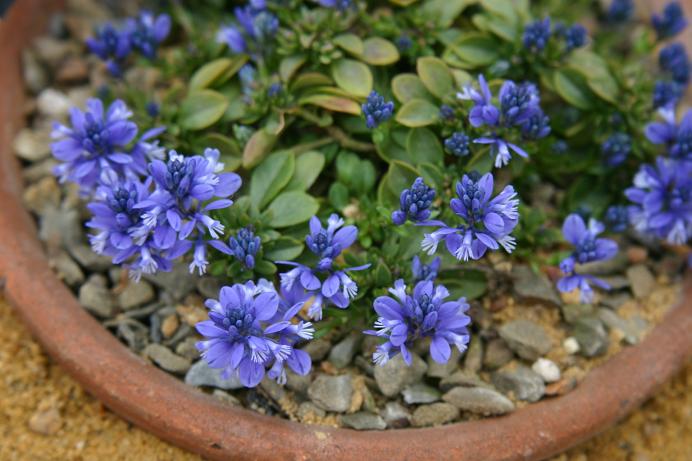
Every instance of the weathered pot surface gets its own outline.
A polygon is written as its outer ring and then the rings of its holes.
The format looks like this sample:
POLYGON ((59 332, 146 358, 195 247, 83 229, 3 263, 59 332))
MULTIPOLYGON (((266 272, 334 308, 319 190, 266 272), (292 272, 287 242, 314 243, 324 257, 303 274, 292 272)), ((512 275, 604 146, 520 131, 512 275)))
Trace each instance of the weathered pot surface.
POLYGON ((48 15, 35 16, 33 12, 59 6, 57 1, 23 0, 16 3, 0 25, 0 60, 4 63, 0 78, 3 95, 0 105, 0 227, 0 281, 4 281, 4 293, 49 354, 89 391, 120 416, 166 440, 212 459, 415 459, 494 460, 541 459, 564 450, 606 428, 637 407, 692 356, 692 277, 687 277, 681 303, 639 345, 626 349, 589 374, 574 391, 564 396, 534 404, 503 417, 455 424, 437 428, 366 432, 303 425, 229 406, 179 381, 133 354, 86 312, 49 267, 38 239, 33 221, 21 203, 21 177, 19 167, 11 151, 11 137, 20 124, 23 94, 18 57, 20 47, 40 29, 48 15))

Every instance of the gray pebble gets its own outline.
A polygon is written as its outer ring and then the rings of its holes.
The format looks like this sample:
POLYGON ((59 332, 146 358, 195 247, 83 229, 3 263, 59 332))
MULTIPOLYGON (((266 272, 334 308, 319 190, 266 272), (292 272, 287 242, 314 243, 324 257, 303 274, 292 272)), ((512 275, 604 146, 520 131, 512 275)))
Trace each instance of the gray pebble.
POLYGON ((633 319, 624 319, 612 310, 604 308, 600 308, 598 311, 598 318, 605 324, 608 329, 617 331, 623 334, 625 342, 631 345, 638 343, 645 331, 648 324, 643 318, 633 319))
POLYGON ((644 265, 640 264, 628 268, 626 272, 627 277, 630 282, 632 291, 636 299, 642 299, 648 297, 654 289, 656 282, 650 270, 644 265))
POLYGON ((480 337, 476 336, 471 338, 468 350, 466 351, 464 361, 464 369, 471 372, 475 373, 481 370, 484 357, 484 351, 483 342, 480 337))
POLYGON ((125 288, 118 296, 118 302, 121 308, 125 310, 129 310, 141 306, 154 300, 155 294, 153 287, 148 282, 141 280, 138 282, 130 280, 125 288))
POLYGON ((305 352, 309 354, 313 362, 319 361, 323 359, 328 353, 331 348, 331 343, 323 338, 318 339, 307 342, 302 348, 305 352))
POLYGON ((520 319, 508 323, 502 326, 499 330, 500 335, 511 349, 521 357, 527 360, 533 361, 549 352, 552 347, 552 341, 545 331, 543 327, 531 321, 520 319))
POLYGON ((80 284, 85 281, 85 276, 79 265, 65 252, 60 252, 55 256, 50 258, 49 261, 52 267, 54 267, 59 276, 70 286, 75 286, 80 284))
POLYGON ((431 386, 423 383, 417 383, 406 387, 401 393, 405 402, 408 404, 419 404, 432 403, 438 401, 441 395, 439 391, 431 386))
POLYGON ((80 265, 89 271, 98 272, 103 272, 112 267, 112 262, 111 258, 95 253, 90 246, 83 243, 68 245, 68 251, 80 265))
POLYGON ((540 273, 535 273, 530 267, 520 265, 513 267, 511 275, 514 281, 514 290, 521 299, 531 302, 539 302, 557 307, 561 305, 561 300, 556 291, 554 285, 550 282, 546 276, 540 273))
POLYGON ((317 405, 327 411, 342 413, 347 411, 350 407, 353 392, 352 379, 350 375, 329 376, 324 374, 319 374, 309 387, 308 394, 311 400, 317 405))
POLYGON ((205 360, 199 360, 190 367, 185 376, 185 383, 194 386, 204 386, 217 388, 226 390, 239 389, 243 387, 238 378, 233 375, 228 379, 224 379, 221 377, 222 371, 221 369, 213 369, 209 367, 205 360))
POLYGON ((199 278, 196 284, 196 287, 198 291, 203 297, 208 298, 219 299, 219 293, 222 287, 229 284, 228 281, 223 278, 219 277, 208 276, 204 276, 199 278))
POLYGON ((191 366, 191 361, 183 357, 177 355, 169 349, 159 344, 150 344, 144 349, 143 353, 160 367, 167 371, 177 374, 182 374, 188 371, 191 366))
POLYGON ((380 412, 380 414, 390 428, 402 428, 410 426, 410 420, 411 416, 409 411, 401 404, 395 401, 389 401, 380 412))
POLYGON ((35 129, 26 128, 21 130, 15 138, 13 144, 14 150, 17 156, 24 160, 35 162, 48 158, 51 152, 50 145, 51 140, 49 132, 35 129))
POLYGON ((532 402, 538 401, 545 393, 545 387, 543 379, 536 373, 530 369, 524 366, 518 366, 515 368, 504 368, 492 374, 492 381, 496 388, 504 393, 513 392, 517 399, 532 402))
POLYGON ((595 312, 594 306, 591 304, 565 304, 561 309, 564 318, 567 323, 574 324, 578 320, 583 317, 590 316, 595 312))
POLYGON ((115 304, 111 293, 107 286, 105 277, 98 274, 94 274, 89 278, 85 284, 80 287, 78 298, 81 305, 88 310, 99 317, 106 318, 112 317, 115 312, 115 304))
POLYGON ((191 360, 195 360, 199 358, 200 354, 196 347, 198 339, 190 336, 181 341, 176 345, 175 350, 176 354, 191 360))
POLYGON ((490 340, 487 344, 483 358, 483 364, 484 368, 492 370, 499 368, 512 360, 514 356, 513 352, 509 348, 504 340, 500 338, 495 338, 497 339, 490 340))
POLYGON ((384 366, 375 366, 374 377, 379 388, 383 395, 389 397, 393 397, 402 391, 406 386, 420 381, 427 370, 427 364, 417 355, 411 352, 412 361, 412 365, 408 366, 404 361, 400 354, 391 359, 384 366))
POLYGON ((424 427, 441 425, 455 420, 460 416, 459 409, 455 406, 445 402, 439 402, 428 405, 422 405, 417 408, 412 415, 411 422, 414 427, 424 427))
POLYGON ((379 415, 363 411, 352 414, 342 415, 340 420, 343 425, 358 430, 384 430, 387 426, 387 425, 383 418, 379 415))
POLYGON ((303 402, 300 404, 296 413, 298 418, 302 422, 318 419, 324 418, 326 414, 324 410, 320 408, 313 403, 308 401, 309 402, 303 402))
POLYGON ((605 354, 609 346, 609 337, 602 323, 598 318, 592 317, 580 318, 573 328, 572 334, 579 344, 579 351, 581 355, 588 357, 593 357, 605 354))
MULTIPOLYGON (((39 238, 46 243, 48 247, 67 247, 68 250, 83 238, 84 234, 84 229, 80 223, 78 211, 73 209, 64 210, 56 207, 47 207, 42 213, 39 218, 39 238)), ((73 254, 71 255, 80 263, 79 259, 73 254)), ((91 248, 87 248, 91 253, 91 248)))
POLYGON ((459 362, 461 354, 456 347, 452 347, 450 358, 446 363, 439 363, 434 360, 429 355, 427 361, 428 367, 426 375, 434 378, 443 378, 448 376, 459 369, 459 362))
POLYGON ((494 415, 501 415, 510 412, 514 410, 514 404, 506 397, 497 391, 483 387, 455 387, 442 396, 444 401, 452 404, 461 410, 487 416, 494 415))
POLYGON ((475 373, 466 370, 462 370, 454 373, 448 377, 441 380, 438 387, 444 392, 458 386, 471 387, 483 387, 492 388, 492 386, 479 378, 475 373))
POLYGON ((293 372, 292 370, 288 369, 287 372, 287 378, 286 387, 295 392, 299 394, 306 395, 311 382, 311 376, 309 373, 306 375, 300 375, 293 372))
POLYGON ((195 287, 198 276, 194 273, 190 274, 187 264, 181 263, 175 264, 170 272, 158 272, 155 274, 143 274, 143 278, 164 290, 166 295, 171 298, 167 301, 172 303, 180 301, 191 292, 195 287))
POLYGON ((588 274, 601 276, 605 275, 618 274, 623 272, 629 263, 626 253, 622 251, 612 258, 608 260, 593 262, 585 264, 576 264, 575 271, 580 274, 588 274))
POLYGON ((212 396, 223 402, 233 406, 240 406, 241 402, 237 398, 230 394, 220 389, 213 389, 212 396))
POLYGON ((344 368, 352 362, 354 356, 358 349, 363 335, 359 332, 355 332, 348 335, 332 347, 329 353, 328 360, 337 368, 344 368))

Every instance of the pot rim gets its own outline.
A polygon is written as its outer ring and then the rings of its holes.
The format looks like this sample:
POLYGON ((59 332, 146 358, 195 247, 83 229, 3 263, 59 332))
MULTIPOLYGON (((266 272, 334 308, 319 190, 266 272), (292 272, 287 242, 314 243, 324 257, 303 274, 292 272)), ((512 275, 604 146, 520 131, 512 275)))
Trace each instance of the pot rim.
MULTIPOLYGON (((305 425, 227 405, 149 364, 128 349, 81 307, 73 295, 50 269, 31 217, 22 204, 21 172, 10 143, 14 129, 0 131, 0 282, 4 281, 4 294, 45 350, 79 383, 118 415, 163 439, 213 460, 232 459, 251 459, 255 460, 328 458, 334 460, 375 459, 538 460, 560 452, 596 434, 622 418, 649 397, 692 357, 692 275, 685 276, 682 300, 639 345, 626 348, 588 374, 575 390, 563 396, 538 402, 501 417, 459 423, 433 428, 364 431, 305 425)), ((32 12, 47 5, 39 0, 20 0, 11 10, 8 19, 0 28, 0 55, 7 66, 0 76, 0 87, 20 89, 0 101, 0 126, 17 128, 21 118, 22 96, 18 57, 20 46, 41 28, 32 12)), ((63 2, 49 2, 55 7, 63 2)))

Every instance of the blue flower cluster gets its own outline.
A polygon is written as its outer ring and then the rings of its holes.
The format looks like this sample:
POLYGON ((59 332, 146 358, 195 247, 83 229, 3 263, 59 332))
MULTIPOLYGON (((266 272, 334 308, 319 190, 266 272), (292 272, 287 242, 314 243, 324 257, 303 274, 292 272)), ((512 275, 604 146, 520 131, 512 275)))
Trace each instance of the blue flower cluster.
POLYGON ((602 154, 605 164, 610 167, 615 167, 621 165, 626 159, 631 151, 631 139, 626 133, 614 133, 607 138, 603 143, 601 147, 602 154))
POLYGON ((217 42, 226 44, 233 53, 247 53, 256 58, 262 55, 268 41, 274 37, 279 27, 279 22, 277 17, 267 10, 265 0, 252 0, 244 7, 235 7, 234 12, 236 23, 221 27, 217 34, 217 42))
POLYGON ((224 230, 224 226, 209 215, 210 211, 229 207, 233 202, 227 198, 239 189, 242 180, 234 173, 219 173, 224 165, 218 162, 219 150, 206 149, 203 155, 184 157, 170 150, 168 163, 157 159, 148 164, 149 177, 143 184, 137 177, 121 177, 113 169, 105 169, 102 173, 97 191, 88 207, 95 217, 86 225, 99 231, 89 238, 94 252, 112 257, 115 264, 127 263, 133 278, 138 279, 142 273, 150 274, 159 270, 166 271, 171 269, 173 261, 193 250, 193 257, 188 269, 204 274, 208 264, 206 247, 210 239, 217 239, 224 230))
POLYGON ((412 273, 414 282, 425 281, 433 281, 437 278, 441 263, 440 257, 435 257, 429 265, 422 262, 418 255, 414 255, 412 262, 412 273))
POLYGON ((617 24, 618 23, 622 23, 630 19, 634 11, 634 7, 633 0, 612 0, 606 11, 606 20, 611 23, 617 24))
POLYGON ((470 154, 470 137, 462 132, 454 132, 449 138, 445 139, 444 144, 446 151, 458 157, 462 157, 466 156, 470 154))
POLYGON ((319 4, 324 7, 336 9, 341 12, 344 12, 351 8, 355 6, 354 2, 351 0, 319 0, 319 4))
POLYGON ((670 107, 675 107, 682 96, 685 86, 673 81, 660 80, 655 82, 653 94, 653 107, 656 109, 670 107))
POLYGON ((565 29, 562 35, 565 41, 567 51, 582 47, 586 44, 587 36, 587 32, 584 26, 580 24, 573 24, 573 25, 565 29))
POLYGON ((408 294, 403 280, 397 280, 393 288, 388 291, 395 297, 381 296, 375 299, 374 308, 379 316, 374 325, 375 330, 368 330, 363 333, 387 339, 384 343, 378 346, 373 355, 373 362, 381 366, 400 353, 405 363, 410 366, 412 362, 410 351, 416 341, 426 338, 431 338, 429 349, 431 358, 439 363, 446 363, 451 355, 451 346, 455 346, 462 353, 466 350, 470 339, 468 328, 471 320, 466 313, 470 306, 463 297, 452 301, 445 301, 450 292, 442 285, 434 285, 432 281, 426 280, 417 283, 412 294, 408 294))
POLYGON ((306 352, 296 348, 295 344, 313 338, 314 330, 312 323, 298 320, 297 315, 304 303, 300 302, 285 306, 286 301, 279 296, 272 284, 265 280, 261 280, 256 284, 251 281, 224 287, 220 290, 219 299, 208 299, 205 304, 209 310, 209 319, 198 323, 195 328, 205 339, 197 343, 197 347, 211 368, 222 369, 222 378, 227 379, 235 376, 245 387, 256 387, 266 375, 283 385, 286 381, 285 364, 298 375, 307 375, 311 368, 311 358, 306 352))
POLYGON ((577 214, 571 214, 565 220, 563 227, 563 237, 576 248, 574 252, 560 263, 560 269, 566 275, 557 281, 557 289, 562 292, 570 292, 576 289, 580 289, 580 299, 582 303, 590 303, 593 299, 593 291, 590 282, 603 289, 611 289, 607 283, 589 274, 579 274, 575 272, 575 265, 611 259, 617 254, 618 246, 613 240, 596 237, 604 230, 604 226, 596 220, 590 219, 588 228, 582 217, 577 214))
POLYGON ((250 227, 246 227, 239 230, 236 236, 231 236, 228 245, 221 241, 215 240, 209 242, 211 246, 224 253, 235 257, 247 269, 252 270, 255 266, 255 257, 261 246, 261 241, 259 237, 255 235, 253 231, 250 227))
POLYGON ((164 156, 164 151, 152 138, 159 135, 165 128, 155 128, 147 131, 130 147, 138 133, 138 126, 130 120, 132 113, 122 100, 116 100, 106 110, 101 100, 93 98, 86 102, 86 112, 74 107, 70 109, 70 126, 55 122, 51 137, 56 141, 51 144, 52 155, 61 162, 53 171, 63 181, 71 181, 77 183, 85 194, 92 193, 104 170, 113 170, 122 177, 132 178, 146 174, 147 162, 164 156))
POLYGON ((679 43, 673 43, 661 49, 659 56, 659 65, 664 72, 668 72, 671 76, 672 80, 677 83, 685 86, 689 83, 690 73, 690 67, 689 58, 683 44, 679 43))
POLYGON ((142 11, 137 18, 128 18, 121 30, 116 29, 112 24, 106 23, 97 30, 95 37, 88 38, 86 43, 91 52, 95 53, 98 57, 107 63, 107 67, 110 73, 115 76, 121 76, 123 62, 134 49, 149 59, 154 59, 159 45, 165 40, 171 30, 171 19, 166 13, 156 16, 148 11, 142 11))
POLYGON ((629 224, 629 218, 628 207, 621 205, 613 205, 608 208, 605 213, 604 220, 609 230, 613 232, 624 232, 627 228, 629 224))
POLYGON ((515 247, 515 238, 510 235, 516 226, 519 218, 518 207, 519 201, 511 184, 507 186, 493 199, 494 179, 491 173, 481 176, 476 173, 464 176, 456 185, 457 198, 451 199, 450 206, 454 213, 464 221, 462 225, 452 227, 439 220, 426 221, 418 224, 425 226, 435 226, 440 229, 425 235, 421 245, 422 249, 431 255, 435 253, 440 242, 444 241, 450 254, 459 260, 480 259, 488 249, 497 250, 501 246, 508 252, 512 252, 515 247))
POLYGON ((655 165, 641 165, 639 172, 635 175, 633 187, 626 189, 625 194, 633 204, 629 209, 629 218, 635 230, 665 240, 670 243, 680 245, 689 241, 692 236, 692 162, 686 161, 678 161, 661 157, 657 157, 655 165))
POLYGON ((534 21, 526 25, 524 31, 522 41, 525 48, 530 51, 536 53, 540 52, 546 47, 551 35, 551 23, 550 18, 545 18, 543 19, 534 21))
POLYGON ((307 316, 315 320, 321 320, 323 308, 327 302, 341 309, 347 308, 351 301, 356 295, 359 287, 347 273, 367 269, 369 264, 361 266, 343 269, 334 268, 334 259, 355 242, 358 234, 358 229, 352 225, 344 226, 344 220, 334 213, 329 217, 326 230, 322 225, 320 221, 316 216, 312 217, 309 224, 310 232, 306 237, 306 245, 319 259, 314 268, 298 263, 290 261, 277 261, 277 263, 294 266, 294 268, 280 275, 281 287, 289 298, 304 301, 311 301, 307 316))
POLYGON ((362 112, 365 118, 367 127, 372 129, 391 118, 393 114, 394 104, 392 101, 385 101, 384 97, 374 90, 368 95, 366 102, 362 106, 362 112))
POLYGON ((675 114, 672 108, 663 108, 658 110, 664 120, 663 122, 653 122, 648 124, 645 128, 645 134, 648 140, 654 144, 665 145, 671 159, 688 163, 692 163, 692 109, 687 110, 679 125, 675 122, 675 114))
POLYGON ((658 14, 654 13, 651 18, 651 22, 656 32, 658 40, 664 40, 672 37, 684 30, 687 25, 687 21, 680 5, 677 1, 672 1, 664 7, 662 14, 658 14))
POLYGON ((469 121, 473 127, 481 127, 486 126, 492 131, 488 135, 475 139, 473 143, 487 144, 491 146, 491 153, 495 158, 494 166, 499 168, 507 164, 511 158, 511 151, 525 158, 529 157, 527 152, 515 144, 505 140, 497 131, 502 128, 518 127, 526 139, 536 139, 544 137, 550 133, 549 120, 540 107, 540 98, 537 87, 531 83, 517 84, 510 80, 505 81, 500 89, 499 98, 500 105, 499 109, 492 101, 492 94, 483 75, 479 75, 478 80, 480 92, 468 84, 463 90, 457 94, 457 98, 463 100, 471 100, 474 104, 469 114, 469 121))
POLYGON ((395 225, 403 225, 407 219, 413 222, 420 222, 424 221, 430 217, 431 212, 430 208, 436 195, 435 190, 425 184, 422 177, 418 177, 414 182, 410 189, 405 189, 400 196, 400 209, 392 212, 392 220, 395 225))

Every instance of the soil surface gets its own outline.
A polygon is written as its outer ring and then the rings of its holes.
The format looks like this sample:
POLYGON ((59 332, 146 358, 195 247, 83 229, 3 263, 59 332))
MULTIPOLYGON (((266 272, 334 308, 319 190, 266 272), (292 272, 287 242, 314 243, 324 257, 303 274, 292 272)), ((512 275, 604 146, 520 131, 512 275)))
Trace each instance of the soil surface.
MULTIPOLYGON (((201 458, 173 447, 124 421, 103 407, 99 402, 89 395, 56 364, 46 356, 8 305, 0 299, 0 460, 120 460, 197 460, 201 458)), ((590 441, 557 457, 553 461, 621 460, 626 461, 689 460, 692 454, 692 365, 691 363, 653 399, 619 425, 590 441)))

